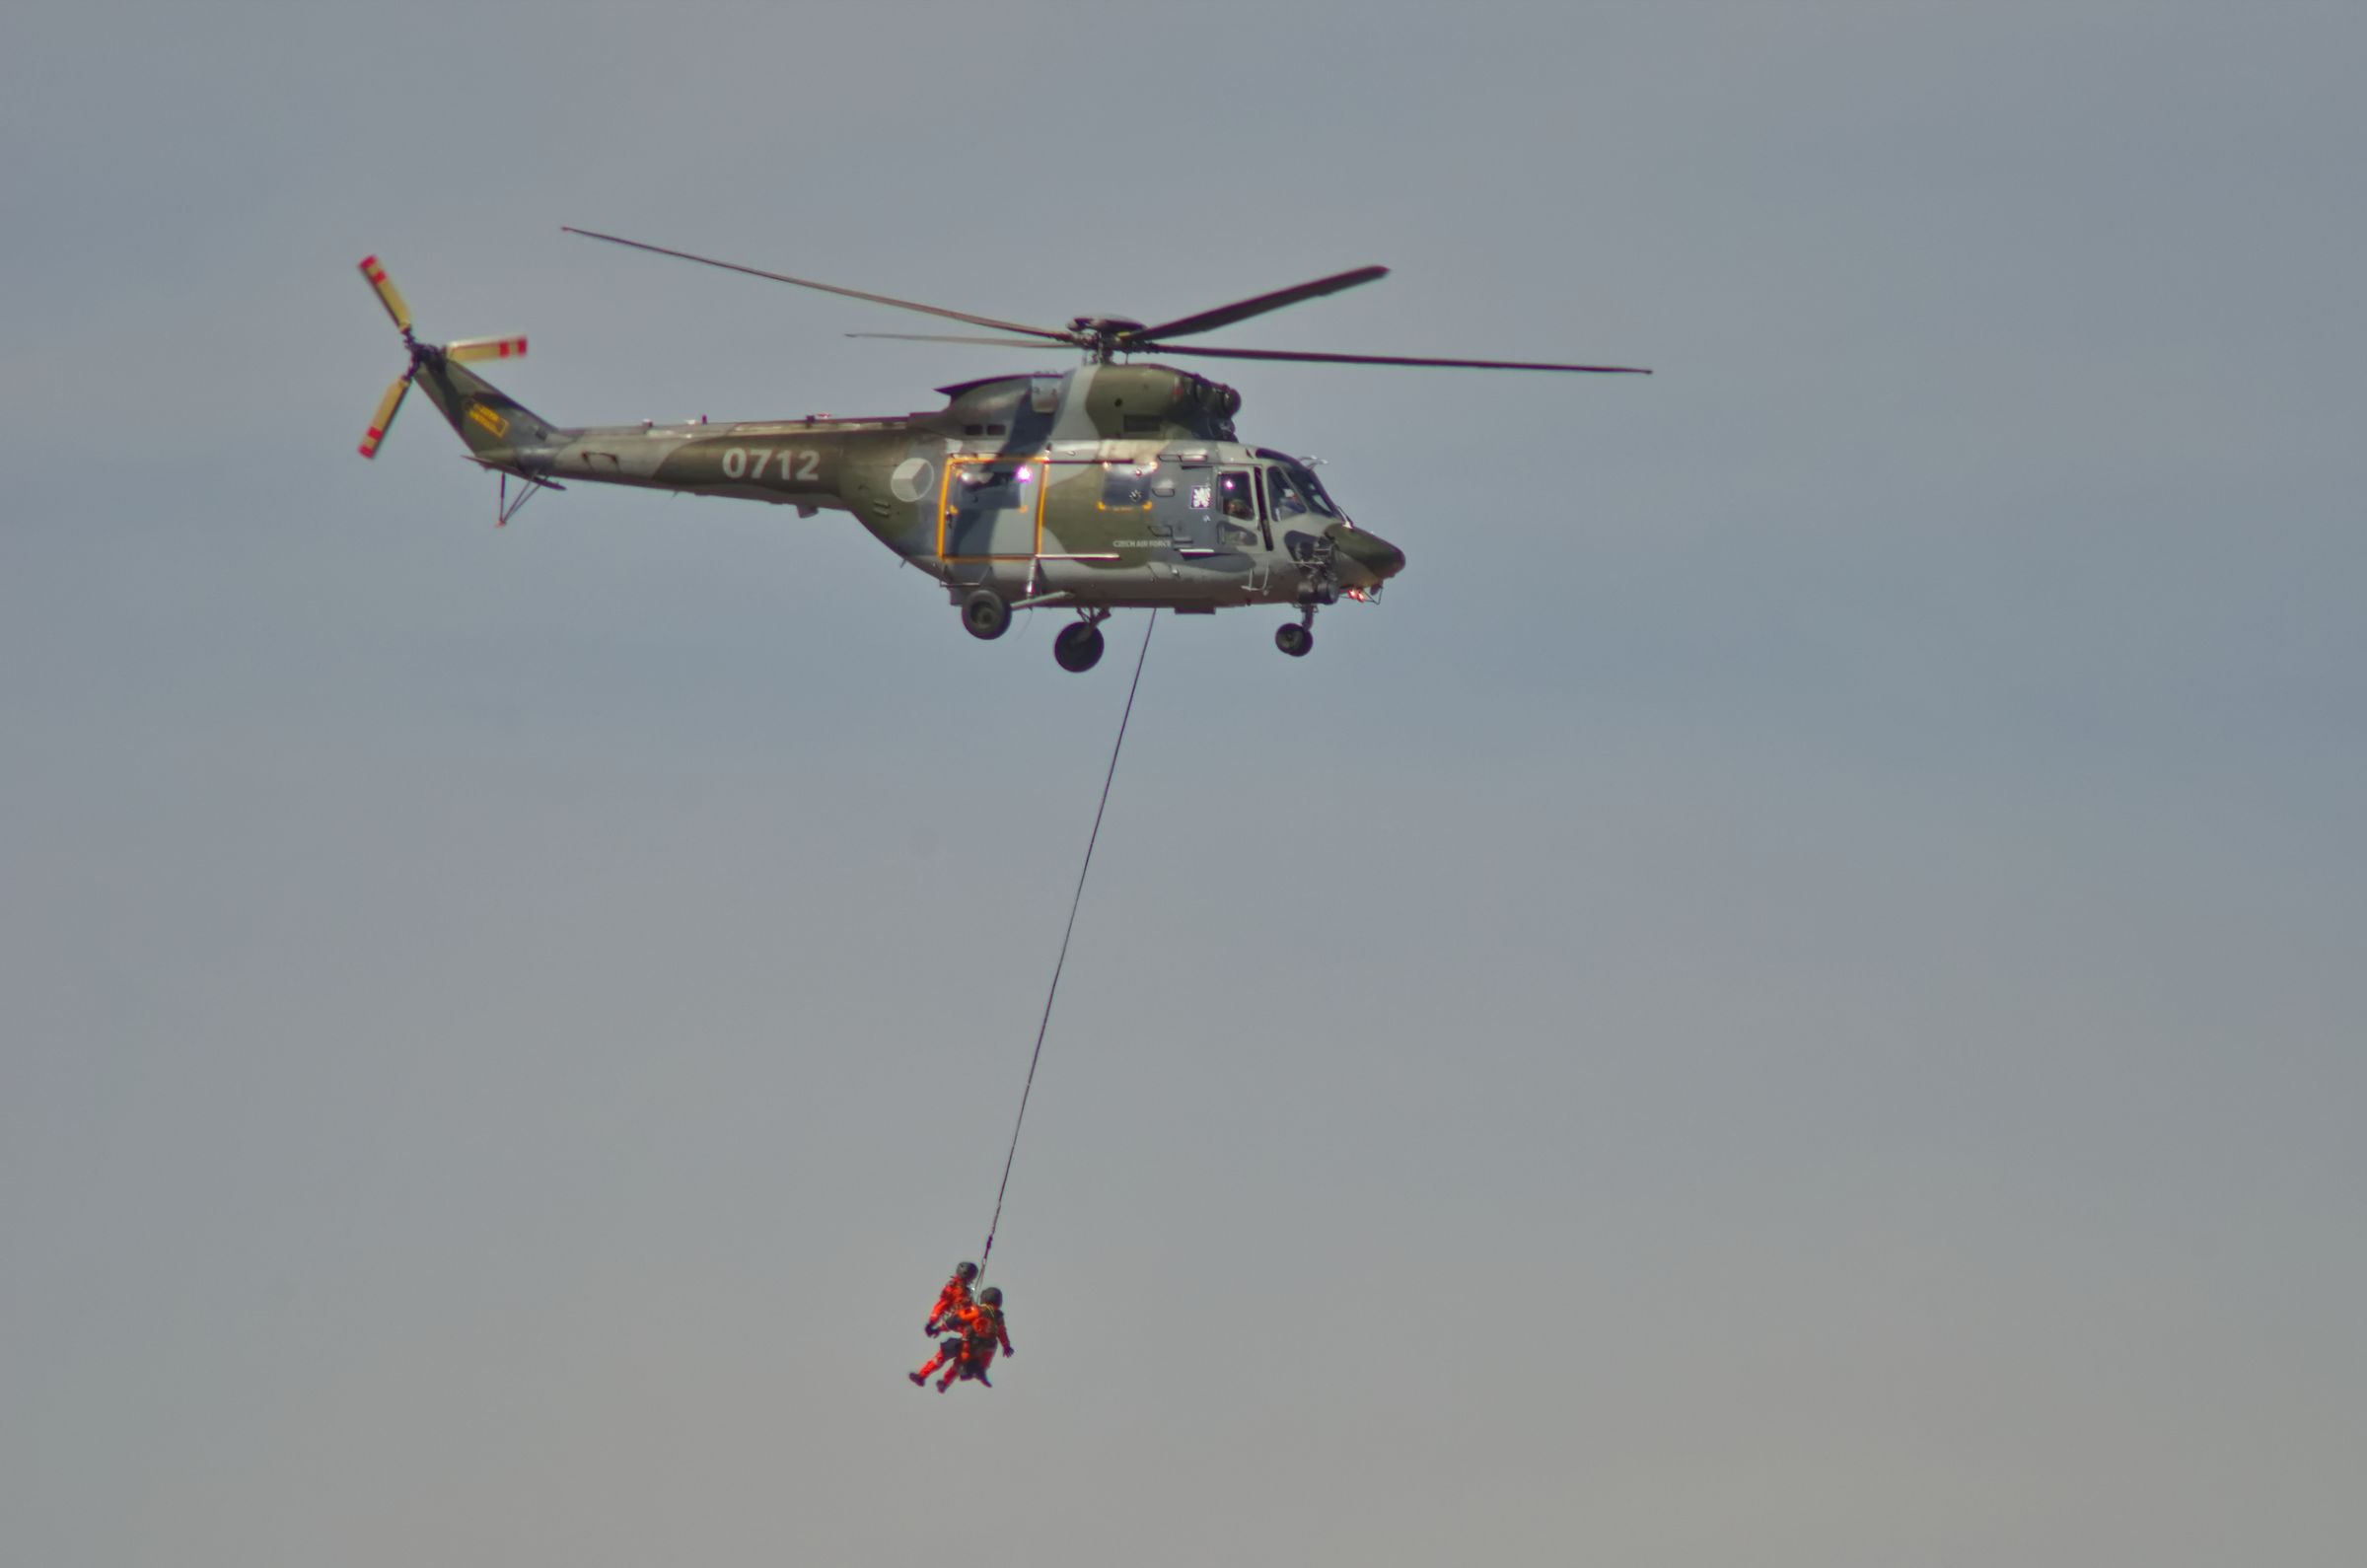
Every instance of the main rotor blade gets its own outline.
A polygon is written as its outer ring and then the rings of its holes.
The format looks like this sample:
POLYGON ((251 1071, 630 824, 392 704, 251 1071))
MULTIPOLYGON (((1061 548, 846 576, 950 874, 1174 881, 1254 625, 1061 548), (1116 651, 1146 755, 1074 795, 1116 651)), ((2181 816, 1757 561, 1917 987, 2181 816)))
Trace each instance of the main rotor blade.
POLYGON ((1372 264, 1155 325, 1132 330, 1127 337, 1140 341, 1159 340, 1204 332, 1300 302, 1370 282, 1387 275, 1389 268, 1372 264))
POLYGON ((1647 368, 1424 357, 1196 347, 1130 341, 1121 346, 1127 353, 1156 353, 1255 360, 1560 372, 1615 374, 1652 374, 1647 368))
POLYGON ((777 273, 571 226, 561 226, 564 232, 798 286, 1036 337, 1067 341, 1068 332, 1004 321, 777 273))
POLYGON ((362 458, 373 459, 391 427, 412 378, 407 372, 390 386, 380 402, 358 450, 362 458))
POLYGON ((841 334, 849 338, 884 339, 936 342, 987 346, 1036 348, 1042 346, 1039 340, 1013 337, 995 338, 950 335, 884 332, 850 332, 841 334))
POLYGON ((405 303, 382 264, 374 254, 363 259, 359 264, 359 269, 375 291, 399 331, 408 334, 411 326, 411 320, 405 303))

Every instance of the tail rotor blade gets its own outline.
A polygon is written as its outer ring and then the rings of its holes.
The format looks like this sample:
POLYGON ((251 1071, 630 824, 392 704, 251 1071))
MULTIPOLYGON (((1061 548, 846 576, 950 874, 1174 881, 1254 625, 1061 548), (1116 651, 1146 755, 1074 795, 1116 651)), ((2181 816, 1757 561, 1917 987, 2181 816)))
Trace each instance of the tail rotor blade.
POLYGON ((392 383, 384 395, 358 448, 360 456, 366 459, 373 459, 391 427, 410 384, 411 377, 408 373, 392 383))
POLYGON ((459 340, 446 346, 444 352, 449 360, 469 361, 523 357, 527 351, 527 338, 521 335, 508 337, 489 337, 459 340))
POLYGON ((411 326, 411 320, 405 303, 379 259, 373 255, 364 258, 359 264, 359 268, 365 278, 371 285, 399 331, 408 336, 411 326))

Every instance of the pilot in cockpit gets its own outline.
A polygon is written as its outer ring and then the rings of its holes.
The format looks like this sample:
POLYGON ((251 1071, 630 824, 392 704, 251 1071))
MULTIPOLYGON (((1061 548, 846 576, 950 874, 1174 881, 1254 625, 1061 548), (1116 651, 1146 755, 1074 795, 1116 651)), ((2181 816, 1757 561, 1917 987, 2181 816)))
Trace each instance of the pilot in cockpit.
POLYGON ((1255 509, 1251 487, 1252 479, 1249 472, 1236 470, 1222 473, 1220 480, 1223 514, 1228 518, 1246 522, 1255 522, 1255 509))

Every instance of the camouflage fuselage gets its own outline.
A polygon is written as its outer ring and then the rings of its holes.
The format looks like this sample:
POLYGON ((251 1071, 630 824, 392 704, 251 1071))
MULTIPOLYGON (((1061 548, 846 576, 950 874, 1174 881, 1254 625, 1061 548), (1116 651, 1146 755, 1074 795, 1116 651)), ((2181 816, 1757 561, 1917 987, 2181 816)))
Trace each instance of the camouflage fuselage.
POLYGON ((1067 372, 995 378, 945 388, 946 408, 903 416, 569 428, 551 426, 462 365, 435 357, 420 364, 417 380, 483 464, 533 479, 612 483, 847 512, 893 551, 940 580, 955 598, 984 585, 1013 600, 1098 607, 1162 606, 1184 610, 1370 593, 1404 564, 1398 549, 1349 522, 1299 460, 1238 442, 1231 423, 1239 393, 1200 377, 1153 365, 1089 365, 1067 372))

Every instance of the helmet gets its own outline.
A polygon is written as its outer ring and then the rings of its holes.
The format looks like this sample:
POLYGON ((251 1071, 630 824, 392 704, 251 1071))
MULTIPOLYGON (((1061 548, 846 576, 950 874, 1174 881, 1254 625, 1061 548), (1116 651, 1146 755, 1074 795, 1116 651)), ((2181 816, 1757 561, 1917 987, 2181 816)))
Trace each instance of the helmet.
POLYGON ((979 1300, 986 1305, 995 1306, 1000 1306, 1003 1300, 1003 1294, 999 1286, 988 1286, 980 1293, 979 1300))
POLYGON ((967 1261, 962 1261, 957 1264, 954 1271, 955 1276, 966 1282, 972 1280, 977 1276, 978 1270, 976 1264, 967 1261))

